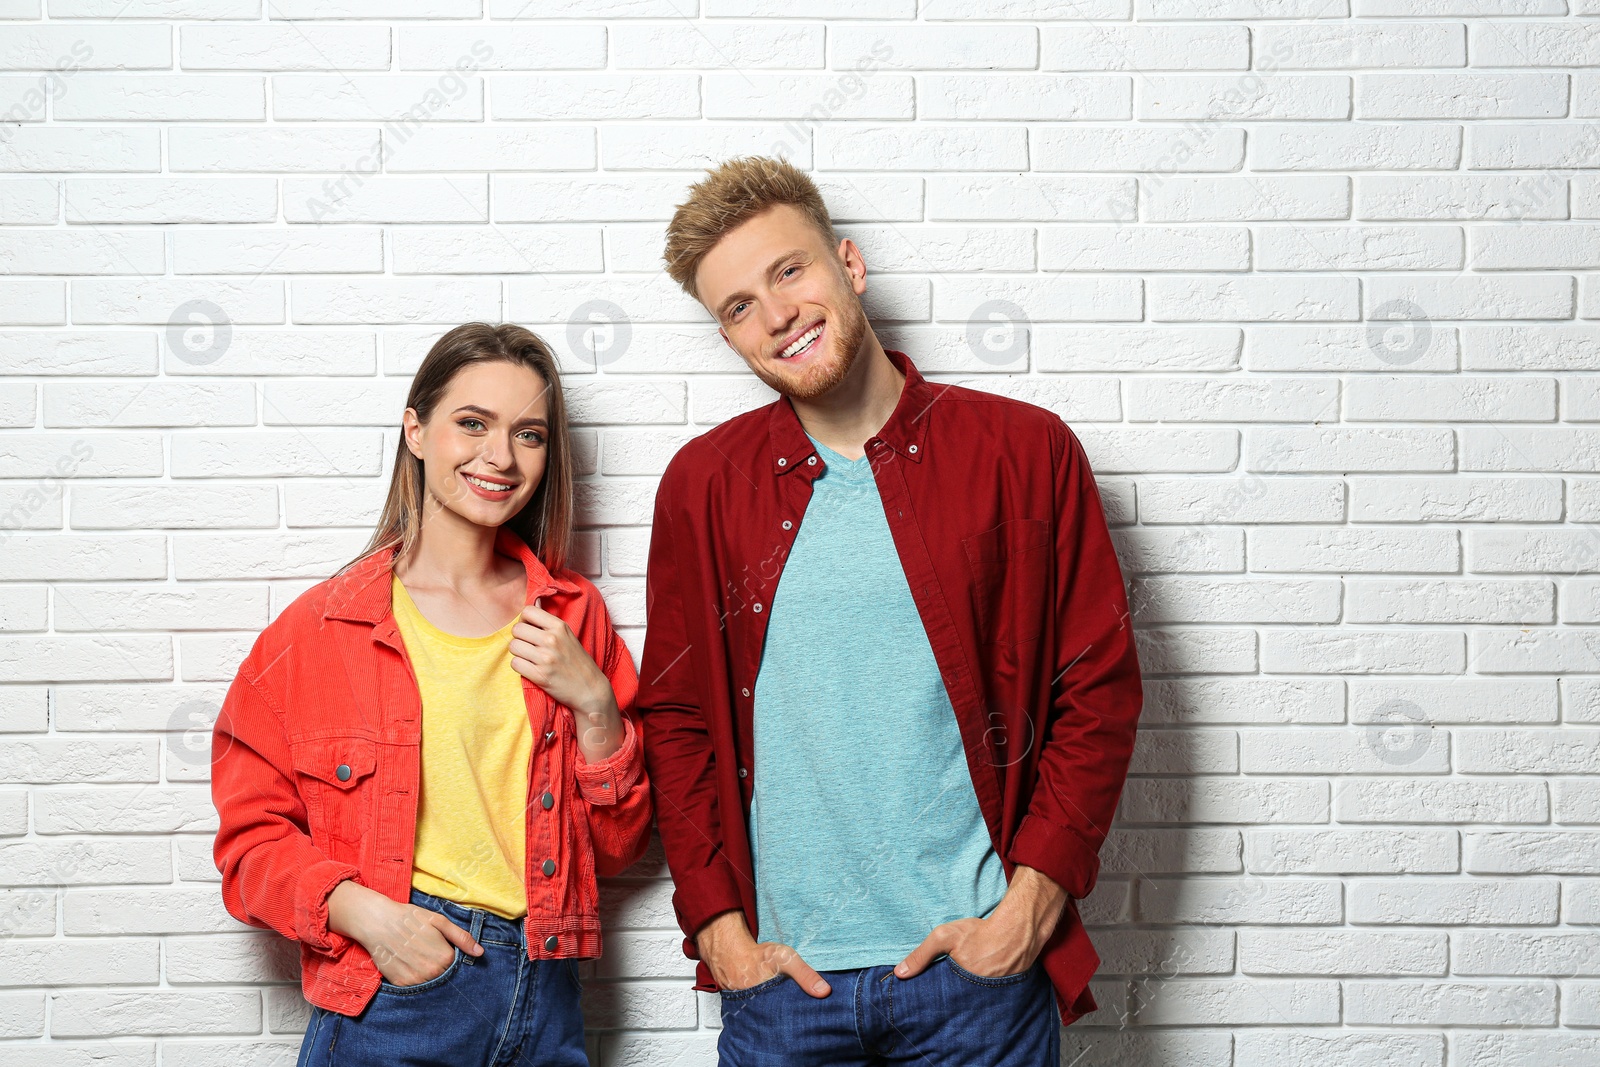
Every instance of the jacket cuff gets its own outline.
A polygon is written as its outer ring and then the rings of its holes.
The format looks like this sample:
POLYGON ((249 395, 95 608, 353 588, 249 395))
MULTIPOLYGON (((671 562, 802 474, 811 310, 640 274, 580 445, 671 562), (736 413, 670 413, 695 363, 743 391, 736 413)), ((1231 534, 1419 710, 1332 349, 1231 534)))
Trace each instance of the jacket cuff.
POLYGON ((699 959, 697 952, 692 951, 694 938, 700 929, 714 917, 730 910, 743 911, 744 907, 737 874, 731 864, 720 855, 715 855, 708 867, 686 872, 674 872, 675 891, 673 901, 680 925, 687 937, 685 951, 690 958, 699 959))
POLYGON ((349 879, 363 885, 359 869, 351 865, 331 860, 314 862, 302 874, 299 885, 299 899, 295 917, 296 931, 300 940, 310 948, 331 956, 338 956, 354 942, 349 938, 329 928, 327 898, 340 882, 349 879))
POLYGON ((1090 847, 1076 832, 1030 813, 1024 817, 1012 844, 1008 857, 1011 862, 1038 870, 1062 886, 1071 898, 1080 899, 1088 896, 1096 882, 1100 864, 1098 851, 1090 847))
POLYGON ((575 763, 575 780, 581 796, 591 805, 601 806, 617 804, 639 780, 643 766, 642 749, 637 738, 637 728, 629 715, 623 713, 624 738, 620 747, 608 757, 596 763, 586 763, 580 753, 575 763))

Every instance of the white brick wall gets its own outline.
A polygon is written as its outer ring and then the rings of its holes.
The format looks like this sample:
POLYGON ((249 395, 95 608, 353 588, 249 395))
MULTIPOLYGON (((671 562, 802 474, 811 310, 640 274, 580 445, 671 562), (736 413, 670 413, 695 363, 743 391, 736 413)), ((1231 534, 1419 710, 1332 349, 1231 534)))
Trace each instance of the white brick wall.
MULTIPOLYGON (((657 476, 681 441, 767 397, 658 266, 664 220, 701 167, 734 153, 779 152, 811 169, 871 267, 868 307, 883 336, 933 374, 1048 405, 1075 426, 1095 463, 1132 593, 1148 684, 1142 739, 1100 884, 1083 908, 1103 955, 1098 1012, 1066 1032, 1064 1064, 1139 1067, 1335 1063, 1366 1067, 1564 1067, 1600 1063, 1600 510, 1600 1, 1588 0, 378 0, 0 0, 0 730, 0 1067, 292 1064, 306 1017, 292 944, 239 926, 222 910, 210 853, 208 726, 241 656, 278 609, 359 549, 377 512, 408 377, 435 336, 468 318, 523 321, 565 358, 583 469, 580 566, 599 580, 632 648, 641 646, 648 517, 657 476)), ((605 888, 606 957, 587 968, 592 1058, 606 1067, 714 1062, 716 1000, 690 990, 660 851, 605 888)))

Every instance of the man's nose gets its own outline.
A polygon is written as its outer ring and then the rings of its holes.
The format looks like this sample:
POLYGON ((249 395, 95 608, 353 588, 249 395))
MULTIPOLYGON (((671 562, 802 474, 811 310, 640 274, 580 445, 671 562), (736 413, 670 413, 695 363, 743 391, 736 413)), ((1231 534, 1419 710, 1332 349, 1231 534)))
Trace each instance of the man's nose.
POLYGON ((770 301, 765 304, 767 324, 770 333, 775 340, 781 340, 786 331, 794 325, 799 313, 798 306, 791 301, 770 301))

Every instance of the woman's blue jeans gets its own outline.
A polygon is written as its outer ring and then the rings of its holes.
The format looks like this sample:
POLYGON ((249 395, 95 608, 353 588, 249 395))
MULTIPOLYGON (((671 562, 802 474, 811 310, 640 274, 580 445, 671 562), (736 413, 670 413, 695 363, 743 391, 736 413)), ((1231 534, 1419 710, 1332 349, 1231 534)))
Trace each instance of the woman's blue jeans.
POLYGON ((402 987, 384 982, 360 1015, 351 1017, 314 1007, 296 1067, 587 1067, 576 960, 566 959, 530 960, 522 922, 452 902, 412 889, 410 903, 438 912, 470 932, 485 951, 476 958, 457 950, 447 970, 426 982, 402 987))

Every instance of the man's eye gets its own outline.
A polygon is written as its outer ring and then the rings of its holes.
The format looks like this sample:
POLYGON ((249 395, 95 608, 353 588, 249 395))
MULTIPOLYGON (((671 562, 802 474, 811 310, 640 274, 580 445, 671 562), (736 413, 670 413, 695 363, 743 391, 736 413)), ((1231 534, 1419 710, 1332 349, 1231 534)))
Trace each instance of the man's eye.
POLYGON ((798 266, 792 266, 784 270, 784 276, 786 276, 792 271, 796 271, 800 269, 798 266))
POLYGON ((736 317, 747 304, 741 303, 733 308, 730 312, 730 317, 736 317))

